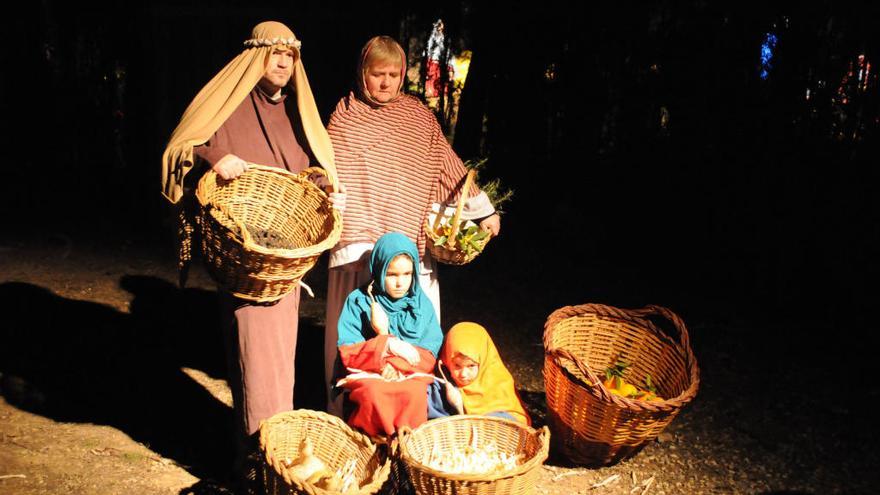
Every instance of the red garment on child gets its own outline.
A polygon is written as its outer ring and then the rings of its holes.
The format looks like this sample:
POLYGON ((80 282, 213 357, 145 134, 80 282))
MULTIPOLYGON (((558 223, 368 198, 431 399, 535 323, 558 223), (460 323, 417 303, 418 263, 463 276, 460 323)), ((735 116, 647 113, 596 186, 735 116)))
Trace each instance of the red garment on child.
MULTIPOLYGON (((349 400, 356 406, 347 421, 350 426, 357 428, 372 436, 393 434, 399 428, 403 426, 414 428, 427 421, 427 388, 434 380, 430 377, 418 376, 398 381, 390 381, 380 378, 366 378, 350 381, 343 386, 349 390, 349 400)), ((381 335, 366 341, 339 347, 341 360, 346 367, 380 374, 387 362, 406 376, 415 372, 432 373, 436 360, 430 351, 414 346, 419 351, 420 361, 417 366, 412 366, 402 358, 392 355, 383 356, 389 335, 381 335)))

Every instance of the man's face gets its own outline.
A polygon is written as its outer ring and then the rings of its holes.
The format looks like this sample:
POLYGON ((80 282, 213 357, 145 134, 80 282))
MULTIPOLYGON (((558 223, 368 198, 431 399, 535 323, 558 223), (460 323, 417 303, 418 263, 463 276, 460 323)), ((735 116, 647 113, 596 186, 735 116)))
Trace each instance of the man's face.
POLYGON ((367 89, 370 95, 377 101, 384 103, 389 101, 397 97, 400 85, 401 69, 401 64, 378 63, 378 64, 369 66, 365 73, 365 80, 367 89))
POLYGON ((276 46, 273 50, 266 70, 260 82, 261 87, 268 93, 272 95, 276 94, 289 83, 297 55, 292 49, 286 47, 276 46))

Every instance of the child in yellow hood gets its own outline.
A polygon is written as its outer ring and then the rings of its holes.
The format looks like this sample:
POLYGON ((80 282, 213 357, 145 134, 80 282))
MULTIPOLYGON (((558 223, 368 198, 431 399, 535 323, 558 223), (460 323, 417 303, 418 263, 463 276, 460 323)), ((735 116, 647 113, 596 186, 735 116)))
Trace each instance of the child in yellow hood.
POLYGON ((514 379, 503 363, 493 342, 485 328, 478 324, 470 322, 462 322, 453 326, 446 335, 440 355, 443 363, 449 371, 453 382, 460 388, 465 414, 489 415, 505 417, 529 425, 532 423, 515 389, 514 379))

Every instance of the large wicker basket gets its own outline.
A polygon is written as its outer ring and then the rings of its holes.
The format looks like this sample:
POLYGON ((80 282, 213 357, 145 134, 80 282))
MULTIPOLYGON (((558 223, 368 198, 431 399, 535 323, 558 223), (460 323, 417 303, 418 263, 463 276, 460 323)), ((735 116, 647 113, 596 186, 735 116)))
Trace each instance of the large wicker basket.
POLYGON ((387 480, 390 472, 391 460, 385 448, 375 445, 369 437, 352 429, 340 419, 324 412, 301 409, 278 414, 260 424, 260 446, 265 458, 264 477, 266 493, 271 495, 292 494, 327 495, 334 493, 323 489, 289 475, 283 464, 286 459, 297 459, 301 442, 307 435, 313 443, 316 456, 322 460, 331 471, 343 469, 350 458, 356 461, 355 471, 359 488, 356 495, 371 495, 377 492, 387 480))
POLYGON ((652 305, 639 310, 626 310, 598 304, 586 304, 561 308, 552 313, 546 322, 543 340, 545 352, 544 375, 548 412, 548 422, 553 432, 553 449, 574 463, 595 467, 612 464, 635 454, 649 441, 654 439, 695 396, 699 385, 699 370, 690 346, 688 333, 683 321, 669 309, 652 305), (649 402, 611 394, 602 382, 606 368, 614 365, 619 360, 630 364, 625 373, 628 382, 641 383, 650 374, 663 402, 649 402), (649 320, 648 316, 661 316, 671 321, 679 334, 673 339, 649 320))
POLYGON ((277 301, 295 289, 301 279, 315 263, 321 253, 336 244, 341 232, 341 217, 338 211, 330 206, 327 194, 308 179, 309 174, 324 173, 321 169, 311 168, 297 175, 280 168, 250 164, 248 171, 234 180, 224 180, 211 170, 199 182, 196 194, 200 207, 199 217, 203 256, 208 272, 222 288, 243 299, 259 302, 277 301), (270 234, 286 247, 266 247, 255 240, 250 230, 270 234))
POLYGON ((550 431, 545 427, 537 430, 514 421, 496 417, 469 415, 458 415, 429 421, 410 431, 404 428, 400 433, 398 458, 396 462, 397 476, 406 475, 408 484, 420 495, 515 495, 532 493, 541 467, 548 456, 550 431), (491 442, 502 452, 509 454, 521 454, 524 460, 515 470, 490 475, 464 474, 451 474, 435 470, 421 462, 436 445, 442 454, 469 445, 474 427, 479 437, 477 445, 481 447, 491 442))
POLYGON ((459 230, 473 226, 474 222, 468 221, 463 223, 460 218, 463 208, 466 192, 470 190, 475 173, 472 169, 467 176, 462 191, 461 197, 456 207, 452 208, 440 203, 433 204, 425 223, 426 240, 427 247, 433 258, 442 263, 452 265, 463 265, 469 263, 479 255, 491 239, 491 235, 476 242, 478 249, 467 252, 460 249, 455 245, 454 240, 459 230), (452 234, 448 236, 449 240, 444 243, 437 243, 442 237, 435 232, 441 224, 452 225, 452 234))

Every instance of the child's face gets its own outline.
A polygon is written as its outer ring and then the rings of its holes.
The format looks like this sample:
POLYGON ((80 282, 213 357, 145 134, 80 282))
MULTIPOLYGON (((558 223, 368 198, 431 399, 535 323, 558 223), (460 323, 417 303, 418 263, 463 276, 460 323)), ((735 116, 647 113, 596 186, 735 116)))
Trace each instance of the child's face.
POLYGON ((402 254, 392 259, 386 270, 385 277, 385 291, 392 299, 398 299, 405 296, 411 287, 413 275, 413 263, 409 256, 402 254))
POLYGON ((466 386, 473 382, 476 378, 479 370, 479 365, 477 362, 466 356, 459 354, 453 358, 451 363, 449 363, 450 373, 457 385, 461 387, 466 386))

